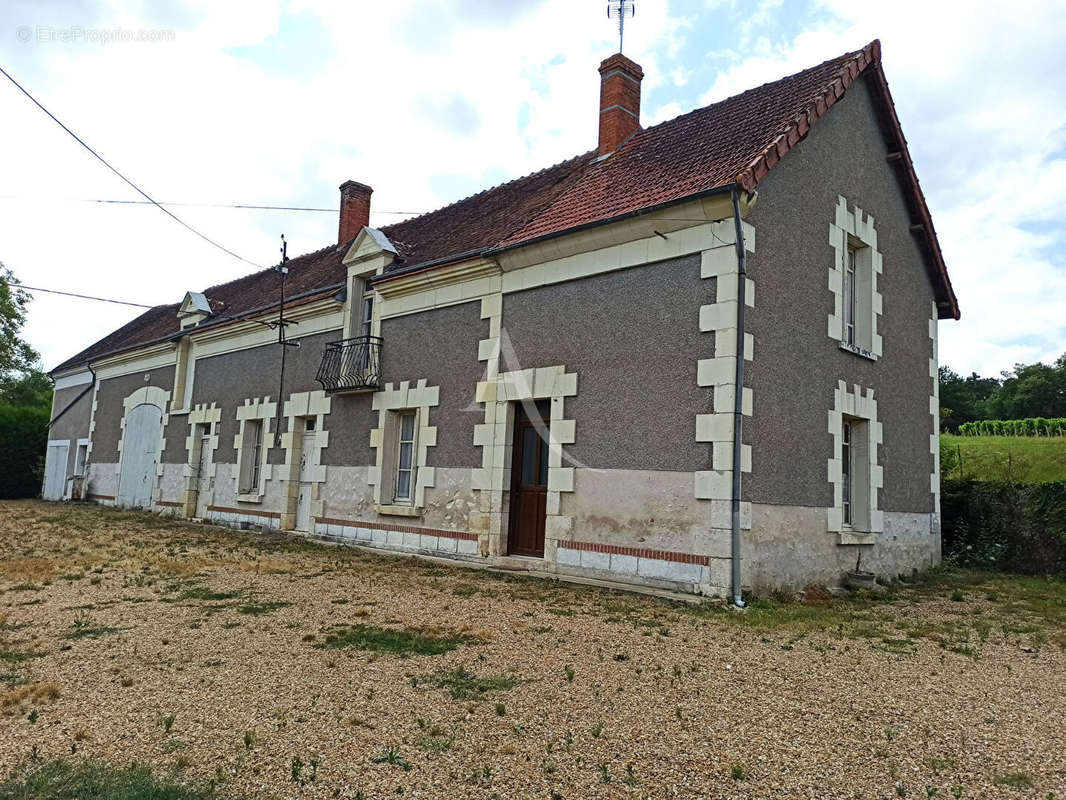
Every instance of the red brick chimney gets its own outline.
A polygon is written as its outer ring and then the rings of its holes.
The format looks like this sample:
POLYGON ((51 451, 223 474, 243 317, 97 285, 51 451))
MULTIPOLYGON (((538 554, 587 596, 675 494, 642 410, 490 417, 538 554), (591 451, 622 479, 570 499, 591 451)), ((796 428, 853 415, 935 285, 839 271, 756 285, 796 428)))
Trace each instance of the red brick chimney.
POLYGON ((623 142, 640 129, 640 88, 643 75, 642 67, 619 52, 604 60, 599 67, 601 81, 598 154, 601 158, 615 151, 623 142))
POLYGON ((342 245, 352 240, 360 231, 364 227, 369 225, 372 188, 363 184, 349 180, 344 183, 339 187, 341 194, 339 222, 338 244, 342 245))

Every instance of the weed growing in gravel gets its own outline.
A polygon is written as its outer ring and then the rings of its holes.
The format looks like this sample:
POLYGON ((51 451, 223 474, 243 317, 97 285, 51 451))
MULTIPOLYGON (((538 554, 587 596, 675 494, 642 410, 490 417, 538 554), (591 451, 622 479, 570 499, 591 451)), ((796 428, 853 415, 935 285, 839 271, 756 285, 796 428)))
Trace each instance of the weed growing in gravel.
POLYGON ((440 670, 421 679, 438 688, 447 689, 452 699, 461 700, 482 700, 488 692, 511 690, 520 683, 517 678, 503 674, 491 676, 479 676, 463 667, 454 669, 440 670))
POLYGON ((405 760, 396 748, 390 747, 377 756, 371 758, 371 763, 376 764, 389 764, 399 766, 405 771, 410 771, 412 767, 410 763, 405 760))
POLYGON ((481 643, 479 639, 463 634, 452 634, 437 636, 415 630, 401 630, 360 624, 342 628, 326 637, 325 641, 314 647, 336 649, 349 648, 390 653, 403 656, 412 655, 438 655, 455 649, 461 645, 481 643))
POLYGON ((738 762, 733 764, 730 771, 730 775, 733 780, 738 781, 747 780, 750 776, 748 771, 744 764, 738 762))
POLYGON ((564 666, 564 672, 568 681, 569 682, 573 682, 576 673, 574 668, 572 664, 568 664, 564 666))
POLYGON ((168 735, 176 719, 176 715, 172 713, 161 717, 160 720, 160 725, 166 734, 168 735))
POLYGON ((277 610, 291 605, 291 603, 283 601, 275 601, 271 602, 252 602, 242 605, 237 608, 238 612, 242 614, 258 616, 268 614, 277 610))
POLYGON ((243 736, 243 742, 246 751, 251 751, 256 743, 256 733, 252 730, 245 730, 243 736))
POLYGON ((595 738, 599 738, 602 734, 604 726, 602 722, 597 722, 590 730, 591 735, 595 738))
POLYGON ((308 784, 313 784, 317 779, 317 774, 318 760, 313 757, 307 765, 300 757, 293 757, 291 764, 290 778, 292 782, 302 787, 308 784), (309 772, 304 772, 304 767, 310 767, 309 772))

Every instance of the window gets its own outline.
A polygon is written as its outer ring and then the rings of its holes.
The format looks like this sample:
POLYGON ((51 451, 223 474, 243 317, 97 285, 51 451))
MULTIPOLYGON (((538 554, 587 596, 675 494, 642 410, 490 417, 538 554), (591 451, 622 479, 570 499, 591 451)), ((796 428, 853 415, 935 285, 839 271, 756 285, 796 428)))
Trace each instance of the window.
POLYGON ((869 463, 868 420, 845 416, 842 421, 841 434, 841 477, 842 521, 844 528, 856 531, 869 531, 871 526, 871 491, 869 483, 869 463))
POLYGON ((843 283, 844 340, 846 344, 854 346, 856 342, 856 265, 857 249, 849 243, 846 255, 843 283))
POLYGON ((241 461, 241 468, 239 494, 259 493, 260 489, 265 424, 263 420, 246 420, 243 427, 241 461))
POLYGON ((850 206, 845 198, 839 196, 835 214, 835 221, 829 224, 829 241, 834 253, 829 265, 828 287, 834 296, 828 319, 828 335, 838 343, 841 349, 874 361, 883 355, 883 338, 878 332, 878 319, 883 313, 883 298, 877 287, 885 264, 877 246, 877 234, 872 217, 857 206, 850 206))
POLYGON ((416 411, 398 413, 398 432, 394 502, 411 503, 412 493, 415 477, 415 431, 416 411))
POLYGON ((373 306, 374 300, 372 292, 368 291, 364 293, 362 300, 362 311, 359 335, 366 337, 371 335, 373 314, 373 306))
POLYGON ((84 475, 86 465, 88 446, 88 442, 78 442, 74 467, 74 476, 79 477, 84 475))

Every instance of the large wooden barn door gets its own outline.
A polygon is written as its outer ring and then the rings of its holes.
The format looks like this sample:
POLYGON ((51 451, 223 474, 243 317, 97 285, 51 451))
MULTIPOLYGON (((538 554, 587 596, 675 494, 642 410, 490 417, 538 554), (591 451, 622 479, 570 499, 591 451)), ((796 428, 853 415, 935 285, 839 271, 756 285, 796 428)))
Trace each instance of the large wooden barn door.
POLYGON ((150 507, 157 474, 159 444, 162 436, 162 411, 157 405, 143 404, 134 408, 126 417, 122 443, 119 484, 117 502, 120 506, 146 508, 150 507))

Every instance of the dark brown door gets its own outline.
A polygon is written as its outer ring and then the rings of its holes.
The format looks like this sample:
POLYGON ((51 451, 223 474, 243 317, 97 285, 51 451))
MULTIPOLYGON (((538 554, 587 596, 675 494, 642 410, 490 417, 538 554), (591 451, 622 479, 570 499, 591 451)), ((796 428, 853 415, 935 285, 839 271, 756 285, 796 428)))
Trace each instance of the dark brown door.
POLYGON ((509 521, 509 553, 517 555, 543 557, 544 548, 548 463, 548 441, 549 415, 547 407, 539 405, 534 409, 528 410, 522 404, 516 408, 515 419, 509 521))

